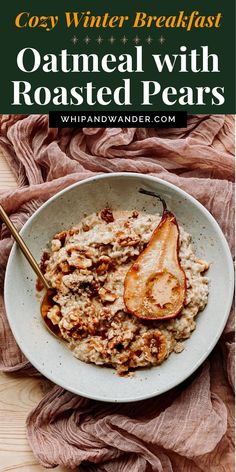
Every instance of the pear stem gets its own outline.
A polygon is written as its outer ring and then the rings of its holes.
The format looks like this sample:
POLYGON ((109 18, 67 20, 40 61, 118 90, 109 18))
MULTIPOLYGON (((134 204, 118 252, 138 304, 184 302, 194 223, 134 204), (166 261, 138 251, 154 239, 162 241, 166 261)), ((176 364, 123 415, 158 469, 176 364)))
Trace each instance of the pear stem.
POLYGON ((140 191, 138 192, 143 194, 152 196, 158 198, 161 202, 163 206, 163 213, 167 211, 167 206, 165 201, 160 195, 155 192, 151 191, 141 188, 138 190, 140 191))

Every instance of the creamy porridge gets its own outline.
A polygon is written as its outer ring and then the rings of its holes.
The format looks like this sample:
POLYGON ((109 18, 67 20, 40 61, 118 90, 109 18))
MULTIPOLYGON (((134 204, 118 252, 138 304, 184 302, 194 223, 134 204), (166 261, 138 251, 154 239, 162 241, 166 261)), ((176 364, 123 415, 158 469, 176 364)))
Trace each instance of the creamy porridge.
POLYGON ((186 294, 183 308, 175 318, 159 320, 141 319, 128 312, 124 303, 124 281, 127 273, 149 242, 162 216, 136 212, 119 212, 103 209, 100 213, 86 216, 77 226, 55 235, 51 243, 50 251, 42 256, 41 265, 47 279, 55 290, 47 315, 53 325, 58 328, 61 335, 68 343, 69 348, 77 358, 81 361, 114 367, 120 375, 125 375, 137 368, 160 365, 172 352, 179 353, 184 349, 183 341, 189 337, 196 326, 196 315, 207 305, 208 291, 208 280, 204 274, 209 265, 195 255, 191 240, 191 235, 185 232, 180 225, 179 230, 179 259, 186 276, 186 294))

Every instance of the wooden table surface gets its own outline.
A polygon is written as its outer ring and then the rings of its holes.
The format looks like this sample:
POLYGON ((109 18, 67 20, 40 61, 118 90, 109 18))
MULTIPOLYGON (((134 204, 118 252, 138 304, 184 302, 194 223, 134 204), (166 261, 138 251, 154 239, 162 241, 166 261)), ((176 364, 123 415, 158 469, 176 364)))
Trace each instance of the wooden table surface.
MULTIPOLYGON (((26 437, 25 426, 25 421, 28 414, 33 407, 40 401, 44 394, 52 386, 47 380, 0 373, 0 472, 12 471, 23 472, 41 472, 47 470, 54 470, 57 472, 69 472, 69 470, 62 467, 54 469, 45 469, 39 465, 31 450, 26 437)), ((4 154, 0 148, 0 189, 12 187, 16 187, 15 179, 9 168, 4 158, 4 154)))

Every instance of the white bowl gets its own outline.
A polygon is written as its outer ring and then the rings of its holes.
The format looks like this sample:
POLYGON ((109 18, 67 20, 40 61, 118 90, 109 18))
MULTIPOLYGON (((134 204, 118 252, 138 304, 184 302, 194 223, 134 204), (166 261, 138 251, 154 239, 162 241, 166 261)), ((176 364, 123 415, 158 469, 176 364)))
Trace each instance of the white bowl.
POLYGON ((29 361, 45 376, 57 384, 74 393, 98 400, 114 402, 127 402, 149 398, 167 391, 182 382, 194 372, 212 351, 223 330, 229 314, 233 295, 233 265, 228 245, 220 228, 212 216, 200 203, 183 191, 171 184, 159 179, 140 174, 124 173, 116 173, 98 176, 73 185, 57 194, 39 208, 23 227, 21 234, 38 261, 48 242, 56 232, 70 227, 80 221, 84 214, 98 211, 106 206, 116 209, 136 209, 153 213, 157 211, 156 201, 152 198, 138 193, 138 188, 143 187, 156 191, 164 197, 170 210, 174 212, 180 224, 192 235, 197 255, 210 263, 208 274, 210 281, 209 301, 204 311, 197 316, 197 328, 186 342, 184 351, 179 354, 172 353, 168 359, 160 366, 136 371, 135 376, 130 378, 119 377, 113 369, 84 363, 75 358, 64 343, 52 336, 45 327, 40 315, 40 301, 35 292, 35 277, 32 270, 17 246, 13 246, 7 266, 5 281, 5 302, 8 319, 17 343, 29 361))

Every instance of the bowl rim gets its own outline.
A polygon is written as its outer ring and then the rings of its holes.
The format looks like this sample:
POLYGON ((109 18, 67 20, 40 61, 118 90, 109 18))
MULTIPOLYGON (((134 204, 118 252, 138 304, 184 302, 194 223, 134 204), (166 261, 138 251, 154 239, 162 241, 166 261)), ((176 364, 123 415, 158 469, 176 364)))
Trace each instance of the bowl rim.
POLYGON ((44 371, 37 361, 32 363, 30 359, 31 355, 27 351, 22 342, 15 329, 11 326, 11 322, 8 317, 8 304, 7 289, 9 281, 9 268, 12 262, 17 244, 14 242, 9 255, 6 268, 4 283, 4 299, 7 318, 14 337, 20 349, 23 353, 28 361, 43 375, 55 384, 60 386, 66 390, 78 395, 91 399, 101 401, 114 403, 124 403, 140 401, 160 395, 167 392, 173 388, 178 386, 193 374, 203 363, 215 347, 222 333, 227 322, 232 304, 234 291, 234 269, 232 256, 225 236, 218 223, 208 210, 195 198, 177 186, 161 178, 142 173, 126 172, 114 172, 106 174, 105 173, 90 177, 74 183, 61 190, 51 197, 38 208, 30 217, 20 230, 20 234, 24 232, 27 228, 38 215, 42 211, 61 196, 82 185, 94 181, 106 179, 111 180, 119 177, 138 178, 142 178, 154 184, 158 183, 168 187, 185 199, 189 200, 202 211, 218 233, 223 245, 229 268, 229 294, 225 310, 225 315, 221 327, 209 345, 209 347, 187 372, 179 381, 174 380, 168 384, 167 388, 163 388, 158 392, 151 391, 150 394, 141 395, 135 398, 130 397, 123 400, 114 398, 105 399, 98 395, 89 395, 72 387, 68 387, 52 374, 45 374, 44 371))

